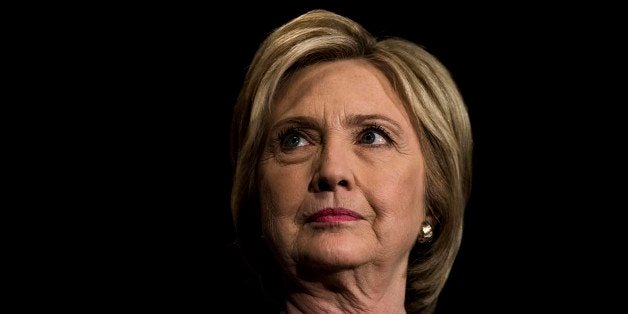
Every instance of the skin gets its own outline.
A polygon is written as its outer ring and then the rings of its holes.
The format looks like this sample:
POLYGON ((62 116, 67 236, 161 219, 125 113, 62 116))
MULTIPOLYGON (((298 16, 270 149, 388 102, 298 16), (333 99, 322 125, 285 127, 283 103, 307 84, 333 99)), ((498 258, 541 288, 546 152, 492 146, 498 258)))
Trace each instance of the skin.
POLYGON ((259 170, 261 175, 260 187, 262 220, 265 238, 286 273, 288 294, 286 301, 286 312, 404 312, 405 285, 408 256, 419 234, 420 227, 425 218, 425 168, 418 137, 400 100, 383 74, 364 59, 352 59, 317 64, 300 70, 279 94, 272 108, 269 137, 259 170), (327 223, 308 220, 312 214, 325 208, 346 208, 360 215, 361 219, 327 223))

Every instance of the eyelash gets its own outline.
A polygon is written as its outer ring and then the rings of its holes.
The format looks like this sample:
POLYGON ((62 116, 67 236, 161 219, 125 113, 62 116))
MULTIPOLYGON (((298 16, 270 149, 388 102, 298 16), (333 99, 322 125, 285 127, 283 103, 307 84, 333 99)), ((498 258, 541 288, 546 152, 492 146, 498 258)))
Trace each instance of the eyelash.
MULTIPOLYGON (((287 135, 295 134, 301 137, 306 141, 310 141, 309 137, 306 133, 302 128, 294 127, 285 127, 279 131, 274 141, 280 148, 287 135)), ((357 134, 357 139, 361 135, 368 131, 374 131, 378 133, 385 138, 389 145, 396 143, 392 138, 389 133, 385 128, 380 125, 376 124, 372 124, 366 126, 360 130, 357 134)))
POLYGON ((275 142, 278 147, 282 147, 281 146, 286 137, 289 135, 295 134, 303 138, 307 141, 309 142, 308 137, 303 129, 296 127, 288 127, 281 129, 275 139, 275 142))
POLYGON ((368 131, 375 131, 377 132, 385 138, 389 145, 395 143, 389 133, 385 128, 380 125, 376 124, 372 124, 367 126, 361 130, 358 134, 358 136, 359 136, 368 131))

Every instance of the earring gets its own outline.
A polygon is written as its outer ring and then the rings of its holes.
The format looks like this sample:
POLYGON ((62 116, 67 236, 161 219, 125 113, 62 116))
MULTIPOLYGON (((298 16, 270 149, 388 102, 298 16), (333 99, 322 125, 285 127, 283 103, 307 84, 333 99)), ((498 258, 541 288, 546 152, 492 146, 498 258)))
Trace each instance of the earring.
POLYGON ((418 243, 426 243, 431 241, 433 236, 433 231, 432 227, 429 223, 425 222, 424 221, 421 227, 421 233, 417 240, 418 243))

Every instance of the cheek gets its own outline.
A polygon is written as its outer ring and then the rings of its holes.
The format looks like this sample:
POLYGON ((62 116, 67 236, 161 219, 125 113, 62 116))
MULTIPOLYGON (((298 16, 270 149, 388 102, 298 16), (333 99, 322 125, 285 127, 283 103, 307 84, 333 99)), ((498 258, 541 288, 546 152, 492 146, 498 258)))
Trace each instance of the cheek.
POLYGON ((282 221, 281 226, 286 226, 285 222, 294 222, 294 221, 304 197, 303 191, 307 191, 307 182, 303 170, 297 167, 279 166, 275 164, 267 164, 262 166, 261 171, 261 179, 260 194, 262 218, 267 227, 270 225, 276 225, 277 221, 282 221))
POLYGON ((379 211, 378 215, 381 215, 392 218, 391 221, 404 224, 420 224, 425 214, 425 204, 424 200, 425 196, 425 175, 421 161, 414 161, 411 163, 406 163, 404 167, 390 168, 376 177, 372 178, 373 186, 379 187, 373 193, 376 206, 379 211))

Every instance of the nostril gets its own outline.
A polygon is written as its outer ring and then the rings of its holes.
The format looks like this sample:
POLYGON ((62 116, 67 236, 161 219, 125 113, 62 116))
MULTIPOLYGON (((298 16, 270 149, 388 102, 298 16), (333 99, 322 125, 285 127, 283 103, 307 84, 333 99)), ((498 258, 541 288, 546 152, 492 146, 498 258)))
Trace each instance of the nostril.
POLYGON ((319 192, 320 191, 331 191, 332 189, 329 183, 325 180, 319 180, 318 185, 319 192))
POLYGON ((322 178, 317 181, 316 187, 319 192, 328 191, 334 191, 338 186, 347 187, 349 186, 348 180, 344 180, 344 179, 339 181, 331 180, 331 181, 325 178, 322 178))

